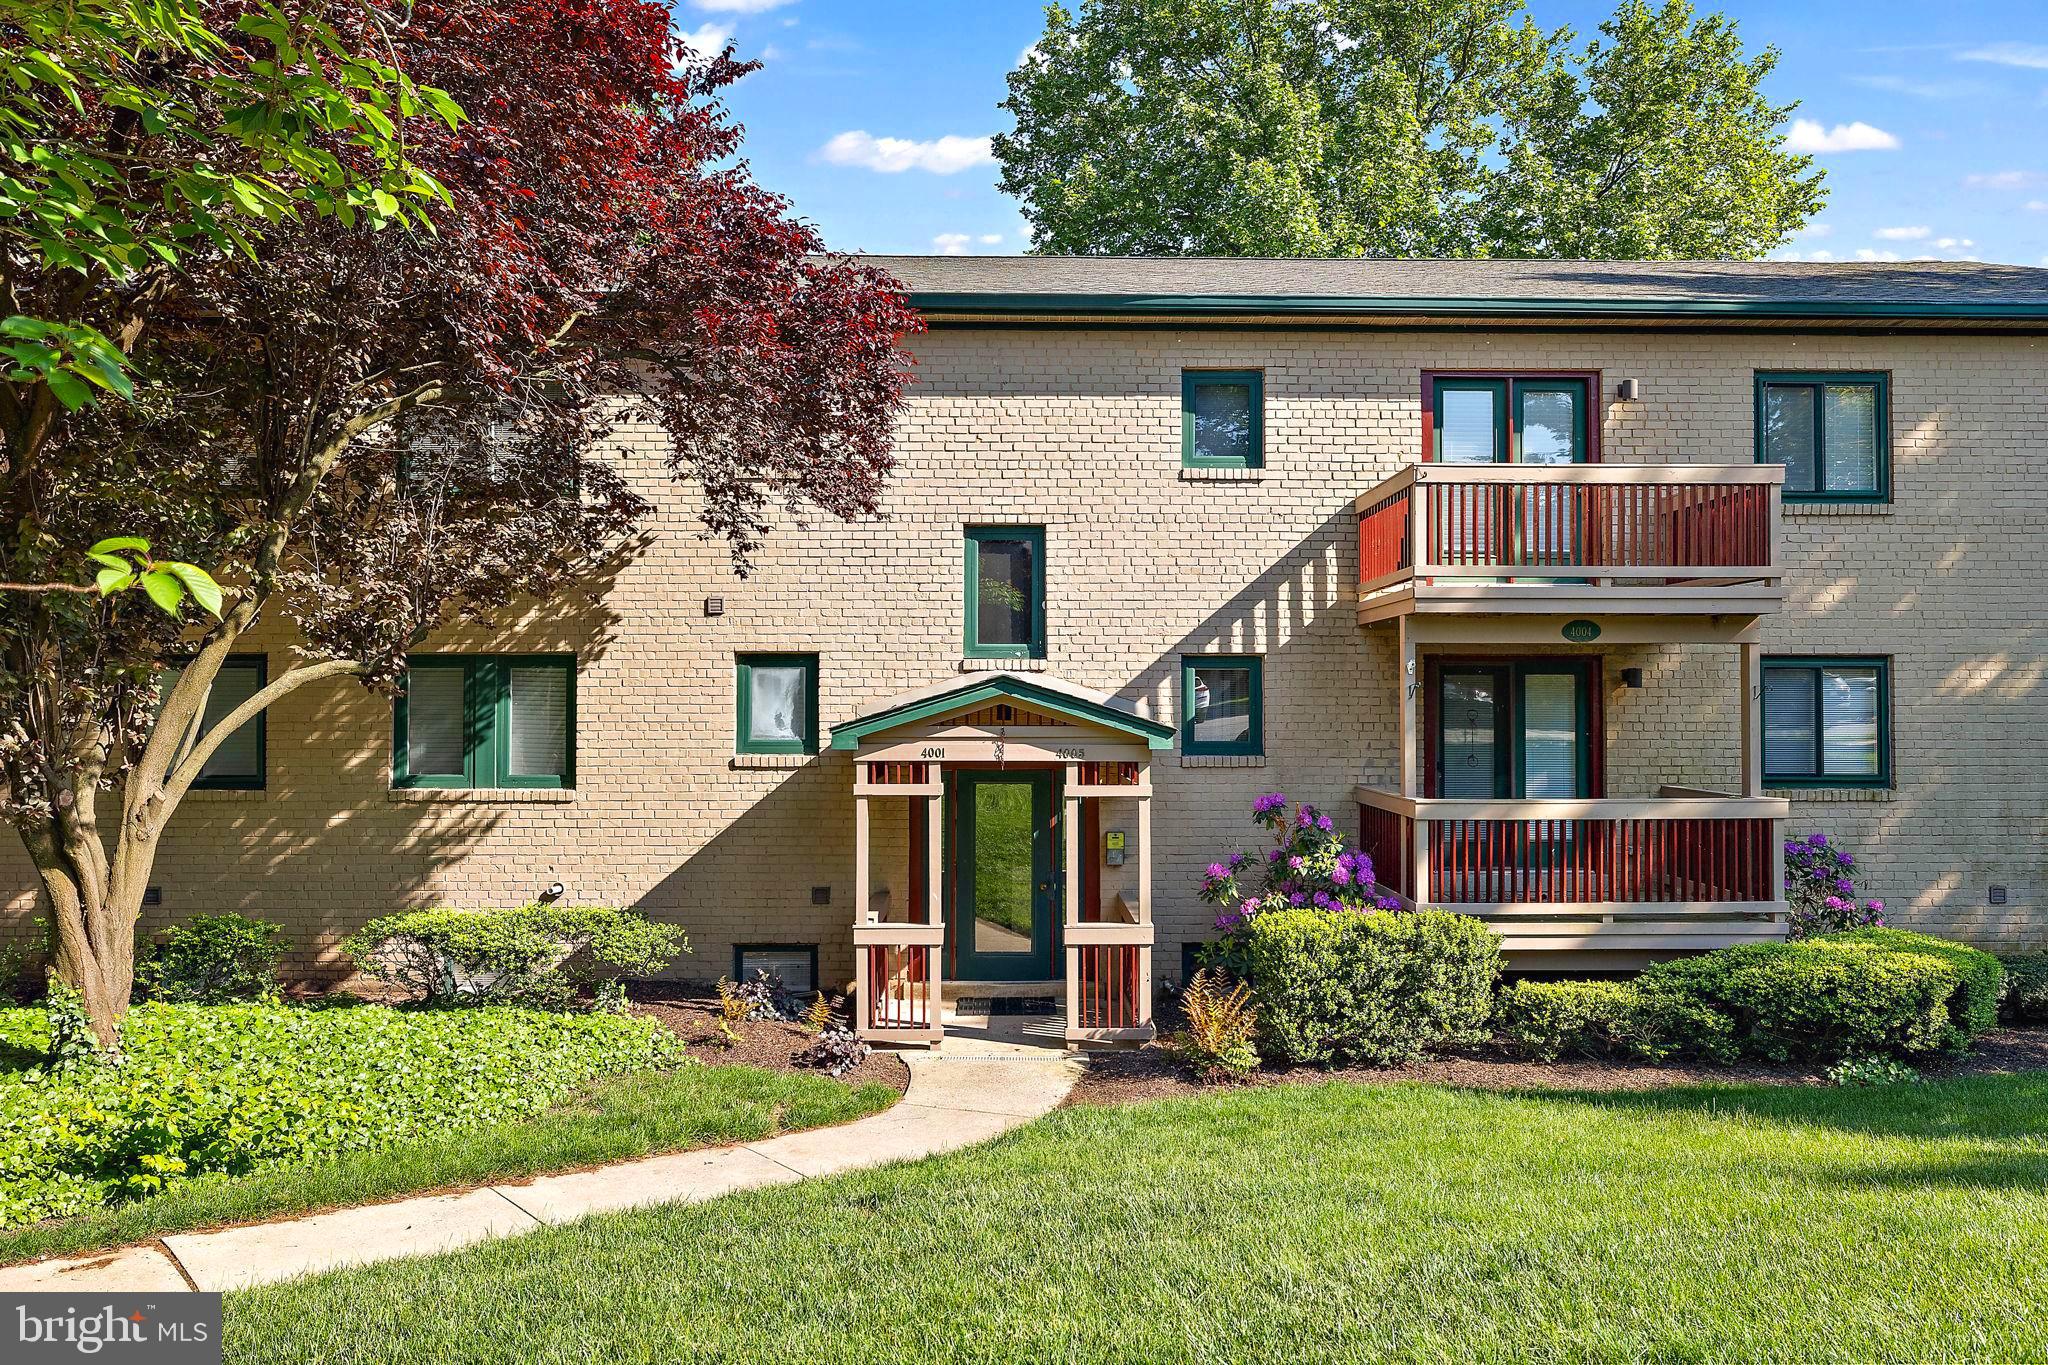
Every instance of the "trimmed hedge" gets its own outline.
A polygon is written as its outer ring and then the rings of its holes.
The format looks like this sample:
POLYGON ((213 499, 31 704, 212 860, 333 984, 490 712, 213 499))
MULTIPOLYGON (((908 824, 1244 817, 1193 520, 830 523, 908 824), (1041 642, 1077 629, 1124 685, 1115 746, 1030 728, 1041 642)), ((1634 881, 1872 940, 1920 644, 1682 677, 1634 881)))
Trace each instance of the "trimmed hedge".
POLYGON ((2005 971, 2005 989, 2001 1005, 2001 1019, 2016 1023, 2048 1023, 2048 952, 2037 951, 2004 957, 2001 961, 2005 971))
POLYGON ((1646 993, 1630 981, 1527 980, 1514 981, 1500 996, 1493 1023, 1500 1042, 1511 1052, 1533 1060, 1553 1061, 1567 1054, 1587 1057, 1662 1060, 1678 1057, 1698 1057, 1731 1062, 1738 1054, 1732 1022, 1720 1012, 1674 994, 1646 993))
POLYGON ((1479 920, 1439 911, 1411 912, 1295 909, 1257 914, 1238 935, 1241 962, 1257 996, 1259 1054, 1282 1063, 1399 1063, 1442 1047, 1483 1041, 1501 965, 1498 938, 1479 920))
POLYGON ((363 973, 438 1004, 501 1003, 556 1007, 571 1003, 581 989, 598 987, 625 974, 652 974, 689 949, 684 931, 625 909, 534 904, 521 907, 471 910, 442 908, 402 913, 375 919, 344 941, 343 947, 363 973))
POLYGON ((1995 1022, 2004 971, 1995 957, 1966 946, 1902 930, 1872 928, 1790 942, 1743 945, 1650 966, 1635 980, 1638 990, 1708 1009, 1726 1018, 1742 1053, 1773 1060, 1833 1060, 1848 1056, 1923 1054, 1961 1048, 1995 1022))

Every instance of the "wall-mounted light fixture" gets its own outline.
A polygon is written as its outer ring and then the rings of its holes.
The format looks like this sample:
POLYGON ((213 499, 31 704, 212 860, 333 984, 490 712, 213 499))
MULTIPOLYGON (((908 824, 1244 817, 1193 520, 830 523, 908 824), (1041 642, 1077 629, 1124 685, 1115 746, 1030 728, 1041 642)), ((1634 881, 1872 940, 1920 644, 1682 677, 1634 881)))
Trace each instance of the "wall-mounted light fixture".
POLYGON ((1639 394, 1639 380, 1632 378, 1628 378, 1620 381, 1616 388, 1616 400, 1630 402, 1637 401, 1639 394))
POLYGON ((540 904, 550 904, 560 900, 566 894, 566 888, 563 882, 556 881, 549 884, 539 896, 540 904))
POLYGON ((1641 689, 1644 685, 1644 675, 1641 667, 1626 667, 1620 670, 1620 676, 1624 687, 1631 689, 1641 689))

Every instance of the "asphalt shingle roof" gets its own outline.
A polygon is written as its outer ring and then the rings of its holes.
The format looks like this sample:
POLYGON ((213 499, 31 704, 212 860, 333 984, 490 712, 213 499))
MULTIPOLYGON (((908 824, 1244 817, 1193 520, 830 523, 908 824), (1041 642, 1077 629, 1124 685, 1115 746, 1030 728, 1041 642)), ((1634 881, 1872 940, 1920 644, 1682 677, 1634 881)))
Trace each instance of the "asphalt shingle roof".
POLYGON ((1613 261, 1237 259, 1211 257, 871 256, 862 258, 899 278, 914 297, 949 295, 1248 297, 1415 300, 1551 300, 1578 304, 1684 302, 1743 304, 2011 305, 2048 307, 2048 269, 1972 262, 1827 263, 1771 261, 1613 261))

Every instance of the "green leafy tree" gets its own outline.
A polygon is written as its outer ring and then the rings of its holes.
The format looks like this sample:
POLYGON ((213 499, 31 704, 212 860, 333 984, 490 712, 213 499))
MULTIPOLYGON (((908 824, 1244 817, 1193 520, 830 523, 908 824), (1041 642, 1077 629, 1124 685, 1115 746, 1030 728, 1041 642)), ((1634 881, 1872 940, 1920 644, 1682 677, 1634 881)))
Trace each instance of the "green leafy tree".
MULTIPOLYGON (((452 130, 462 113, 447 94, 411 81, 387 55, 404 12, 398 4, 293 6, 289 12, 265 0, 0 0, 0 526, 0 693, 10 714, 0 752, 0 802, 17 820, 51 906, 52 964, 78 997, 97 1047, 117 1048, 116 1023, 129 995, 134 913, 105 894, 132 859, 102 846, 91 820, 92 791, 111 776, 147 714, 132 695, 112 719, 87 713, 93 693, 64 673, 67 643, 83 641, 118 661, 120 641, 137 634, 175 647, 187 619, 222 618, 223 590, 193 559, 220 562, 165 506, 163 475, 135 458, 132 428, 211 390, 215 376, 185 372, 182 385, 159 382, 135 358, 173 316, 189 329, 191 280, 227 260, 253 260, 268 235, 299 220, 423 232, 447 192, 408 155, 408 137, 421 123, 452 130), (63 873, 68 846, 83 873, 63 873)), ((155 687, 146 670, 126 667, 131 692, 155 687)))
POLYGON ((1078 13, 1050 4, 1043 36, 1008 80, 1015 131, 995 138, 1003 189, 1021 198, 1037 250, 1056 253, 1415 257, 1622 258, 1755 257, 1781 244, 1825 202, 1824 173, 1781 146, 1792 105, 1772 104, 1761 87, 1778 60, 1775 48, 1748 55, 1732 21, 1698 16, 1687 0, 1626 0, 1583 46, 1571 29, 1539 29, 1518 0, 1082 0, 1078 13))

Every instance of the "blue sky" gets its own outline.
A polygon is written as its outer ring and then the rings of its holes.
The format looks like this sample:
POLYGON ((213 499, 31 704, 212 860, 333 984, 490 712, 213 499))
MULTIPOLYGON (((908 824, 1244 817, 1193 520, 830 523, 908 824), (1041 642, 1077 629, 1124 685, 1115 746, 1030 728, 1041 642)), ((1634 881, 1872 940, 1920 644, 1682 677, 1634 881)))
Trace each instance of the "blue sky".
MULTIPOLYGON (((1828 168, 1831 202, 1784 255, 1843 260, 1930 257, 2048 265, 2048 6, 2011 0, 1934 5, 1883 0, 1731 0, 1717 7, 1737 20, 1752 51, 1770 43, 1783 53, 1770 87, 1774 99, 1800 101, 1794 141, 1828 168)), ((1041 29, 1041 8, 1023 0, 867 0, 672 0, 679 28, 700 44, 731 38, 741 54, 766 64, 732 91, 729 103, 747 129, 746 152, 761 183, 788 196, 839 250, 1014 253, 1029 245, 1016 204, 998 191, 985 139, 1006 127, 1004 76, 1041 29)), ((1591 32, 1612 6, 1531 0, 1536 22, 1591 32)))

